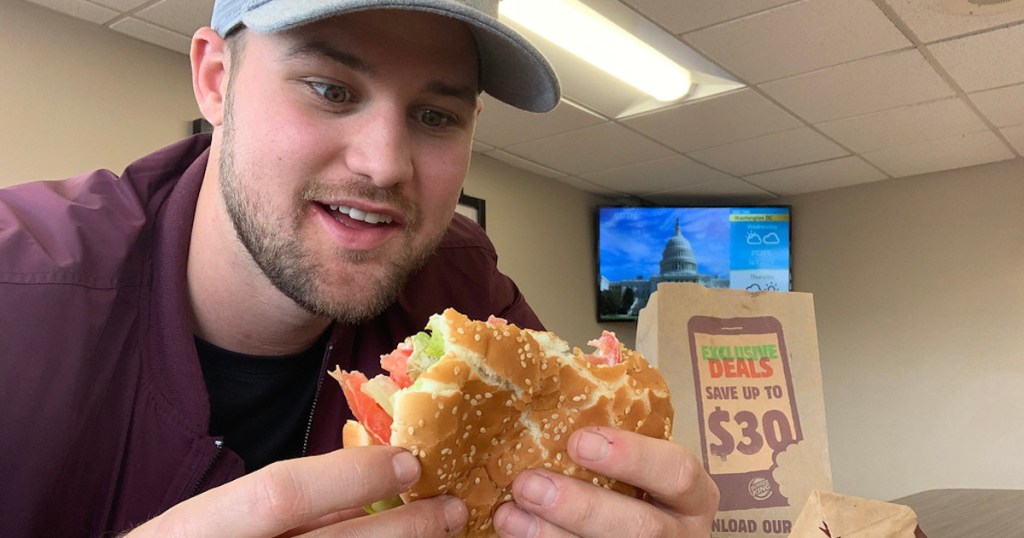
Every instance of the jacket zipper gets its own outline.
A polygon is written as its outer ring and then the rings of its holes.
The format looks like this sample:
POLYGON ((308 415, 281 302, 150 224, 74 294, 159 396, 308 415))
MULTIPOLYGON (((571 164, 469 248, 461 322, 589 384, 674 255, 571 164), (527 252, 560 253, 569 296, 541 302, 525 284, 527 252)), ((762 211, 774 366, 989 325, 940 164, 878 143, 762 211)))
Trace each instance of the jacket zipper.
POLYGON ((197 494, 218 460, 222 452, 224 443, 222 439, 214 439, 214 445, 216 450, 213 456, 209 460, 207 464, 199 476, 199 479, 194 484, 186 498, 191 498, 197 494))
POLYGON ((326 347, 316 388, 314 394, 314 398, 312 403, 307 426, 303 443, 301 455, 306 456, 308 451, 309 442, 314 421, 315 412, 325 378, 328 361, 333 349, 333 343, 329 343, 326 347))

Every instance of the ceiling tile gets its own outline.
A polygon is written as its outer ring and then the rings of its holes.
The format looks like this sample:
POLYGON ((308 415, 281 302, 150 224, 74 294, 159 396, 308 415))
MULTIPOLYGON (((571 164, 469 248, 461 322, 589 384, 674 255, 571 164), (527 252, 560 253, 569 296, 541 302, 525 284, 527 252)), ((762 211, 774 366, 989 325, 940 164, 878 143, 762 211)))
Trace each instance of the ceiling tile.
POLYGON ((190 37, 170 31, 140 20, 132 18, 127 18, 110 25, 112 29, 131 36, 146 42, 167 48, 188 55, 191 41, 190 37))
POLYGON ((1024 0, 885 0, 921 42, 928 43, 938 40, 975 32, 1024 20, 1024 0))
POLYGON ((119 12, 93 4, 84 0, 29 0, 29 2, 81 19, 98 24, 103 24, 118 16, 119 12))
POLYGON ((848 154, 845 150, 810 128, 804 127, 717 147, 691 152, 687 155, 698 161, 733 175, 740 176, 834 158, 848 154))
POLYGON ((504 147, 532 140, 572 131, 601 123, 606 120, 563 99, 550 113, 538 114, 522 111, 484 94, 482 98, 484 102, 480 118, 477 124, 474 139, 495 147, 504 147))
POLYGON ((626 4, 631 6, 674 34, 680 34, 788 3, 791 3, 795 0, 718 0, 711 2, 704 0, 621 0, 626 4))
POLYGON ((1024 82, 1024 24, 935 44, 928 47, 938 62, 966 93, 1024 82))
POLYGON ((521 169, 523 169, 545 177, 554 178, 560 178, 567 174, 537 164, 500 150, 493 150, 484 154, 487 156, 506 163, 521 169))
POLYGON ((1024 156, 1024 125, 1019 125, 1017 126, 1001 129, 1001 132, 1007 139, 1020 155, 1024 156))
POLYGON ((685 35, 683 39, 702 51, 725 68, 751 84, 782 78, 907 47, 912 45, 871 0, 809 0, 784 6, 685 35))
POLYGON ((916 49, 883 55, 761 85, 761 89, 798 115, 812 123, 816 123, 954 96, 954 92, 933 69, 916 49))
POLYGON ((622 126, 611 123, 605 123, 569 133, 565 133, 539 140, 535 140, 505 148, 508 152, 547 167, 565 172, 571 175, 583 175, 589 173, 672 156, 674 152, 622 126))
POLYGON ((152 0, 88 0, 94 3, 113 9, 123 12, 127 12, 137 8, 152 0))
POLYGON ((888 176, 859 157, 849 156, 832 160, 747 176, 744 179, 773 193, 784 196, 801 194, 886 179, 888 176))
POLYGON ((673 157, 585 175, 583 179, 619 191, 639 194, 669 190, 689 185, 705 183, 726 179, 731 176, 704 166, 684 156, 673 157))
POLYGON ((679 151, 686 152, 725 144, 801 126, 801 122, 753 90, 745 89, 619 121, 624 125, 658 140, 679 151))
POLYGON ((182 34, 190 36, 199 28, 210 25, 213 5, 210 0, 164 0, 137 12, 134 16, 146 21, 182 34))
POLYGON ((559 182, 584 191, 606 196, 617 197, 627 196, 627 194, 622 192, 612 190, 585 180, 574 176, 564 176, 555 179, 559 182))
POLYGON ((729 203, 752 203, 766 201, 777 197, 777 196, 745 181, 735 178, 728 178, 717 181, 689 186, 657 193, 650 193, 643 195, 643 199, 655 203, 667 205, 695 203, 712 203, 716 202, 729 203))
POLYGON ((952 98, 914 105, 818 124, 817 128, 832 138, 855 152, 865 152, 927 140, 952 137, 957 135, 986 130, 987 126, 969 106, 959 98, 952 98))
POLYGON ((901 177, 964 167, 1014 158, 1013 154, 995 134, 989 131, 985 131, 949 138, 929 141, 898 147, 893 147, 873 152, 865 153, 863 157, 894 177, 901 177))
POLYGON ((1003 127, 1024 124, 1024 84, 970 94, 968 97, 988 119, 993 124, 998 127, 1003 127))

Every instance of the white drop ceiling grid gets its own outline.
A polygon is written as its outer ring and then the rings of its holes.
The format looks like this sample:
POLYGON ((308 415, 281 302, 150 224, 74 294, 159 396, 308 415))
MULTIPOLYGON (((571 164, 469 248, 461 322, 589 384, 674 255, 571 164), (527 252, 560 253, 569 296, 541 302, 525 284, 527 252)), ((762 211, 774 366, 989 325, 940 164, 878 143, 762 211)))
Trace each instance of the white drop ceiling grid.
MULTIPOLYGON (((474 151, 588 191, 612 197, 633 197, 656 203, 711 201, 750 202, 1015 158, 1024 155, 1024 0, 620 0, 623 4, 671 34, 744 83, 747 88, 626 118, 607 118, 583 105, 565 100, 549 115, 523 113, 487 97, 474 144, 474 151)), ((29 1, 187 55, 190 34, 209 20, 213 0, 29 0, 29 1)))

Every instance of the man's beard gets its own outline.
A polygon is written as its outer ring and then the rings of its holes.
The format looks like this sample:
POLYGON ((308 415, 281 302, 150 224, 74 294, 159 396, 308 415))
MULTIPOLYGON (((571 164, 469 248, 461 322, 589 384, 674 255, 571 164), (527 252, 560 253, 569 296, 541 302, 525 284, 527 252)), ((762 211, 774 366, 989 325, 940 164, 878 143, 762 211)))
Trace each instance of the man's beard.
POLYGON ((413 240, 420 221, 416 207, 394 191, 375 187, 364 180, 341 186, 312 181, 299 194, 303 203, 291 217, 269 218, 271 205, 259 190, 260 180, 250 168, 239 169, 229 104, 222 137, 222 153, 219 167, 221 192, 238 238, 267 278, 277 289, 307 311, 345 323, 357 323, 378 315, 394 302, 411 274, 423 266, 430 257, 443 237, 443 231, 415 250, 413 240), (407 219, 403 226, 404 247, 392 258, 383 257, 377 252, 358 252, 335 249, 333 259, 318 261, 310 248, 302 243, 298 233, 304 218, 308 218, 312 200, 323 199, 333 191, 376 201, 389 201, 401 207, 407 219), (330 290, 326 281, 317 277, 331 272, 327 265, 335 262, 351 266, 363 266, 366 281, 343 283, 351 289, 334 298, 340 290, 330 290))

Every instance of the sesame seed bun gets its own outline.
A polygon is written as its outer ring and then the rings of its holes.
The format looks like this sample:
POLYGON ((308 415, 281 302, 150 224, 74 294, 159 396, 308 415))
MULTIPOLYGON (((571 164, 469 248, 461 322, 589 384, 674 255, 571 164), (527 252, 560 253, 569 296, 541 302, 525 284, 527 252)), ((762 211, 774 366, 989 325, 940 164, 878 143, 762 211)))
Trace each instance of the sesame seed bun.
MULTIPOLYGON (((527 468, 545 468, 632 496, 639 494, 634 487, 593 473, 575 464, 565 452, 569 435, 580 427, 598 425, 625 429, 656 438, 670 438, 673 414, 668 388, 662 376, 638 353, 620 346, 621 363, 596 366, 582 352, 551 333, 522 329, 510 324, 475 321, 450 308, 432 319, 430 328, 442 332, 445 343, 445 356, 421 375, 414 386, 396 393, 390 444, 407 448, 422 461, 421 479, 402 497, 406 502, 448 493, 464 500, 470 510, 468 536, 493 536, 492 513, 499 504, 511 500, 511 481, 527 468)), ((350 422, 343 430, 345 447, 370 444, 370 438, 358 423, 350 422)))

